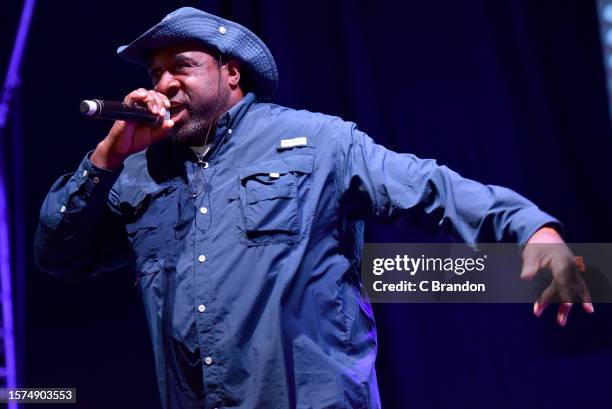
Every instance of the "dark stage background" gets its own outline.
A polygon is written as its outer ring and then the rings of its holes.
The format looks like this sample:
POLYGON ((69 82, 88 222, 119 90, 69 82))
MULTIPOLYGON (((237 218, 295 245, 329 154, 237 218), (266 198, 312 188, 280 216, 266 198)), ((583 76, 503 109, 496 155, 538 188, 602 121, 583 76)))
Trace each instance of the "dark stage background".
MULTIPOLYGON (((114 55, 116 46, 127 43, 178 5, 194 5, 242 23, 262 37, 276 58, 281 80, 275 103, 333 114, 358 123, 360 128, 391 149, 435 158, 465 176, 514 188, 563 221, 568 242, 612 242, 609 169, 612 141, 595 1, 462 0, 384 2, 378 1, 124 1, 110 0, 81 2, 38 2, 23 68, 23 84, 10 127, 22 131, 22 150, 5 145, 6 166, 13 169, 13 212, 18 224, 14 230, 15 246, 26 250, 15 263, 22 267, 20 304, 21 385, 31 387, 69 386, 78 388, 78 408, 159 408, 153 358, 140 301, 130 272, 117 272, 78 284, 43 275, 32 263, 32 239, 42 198, 57 176, 74 170, 84 154, 104 136, 110 124, 82 119, 77 110, 82 98, 121 99, 128 91, 149 84, 145 72, 114 55)), ((552 308, 539 321, 531 315, 531 305, 375 305, 379 336, 378 377, 384 408, 612 408, 612 307, 598 304, 594 317, 575 310, 565 329, 556 328, 552 308)), ((3 2, 0 18, 0 63, 4 75, 22 1, 3 2)), ((431 240, 419 233, 382 226, 368 226, 368 242, 431 240)))

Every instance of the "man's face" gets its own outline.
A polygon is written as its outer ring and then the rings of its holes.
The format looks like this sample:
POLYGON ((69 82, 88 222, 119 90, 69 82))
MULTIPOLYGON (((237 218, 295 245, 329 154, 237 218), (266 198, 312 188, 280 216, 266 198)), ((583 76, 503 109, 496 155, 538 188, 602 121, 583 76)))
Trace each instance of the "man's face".
POLYGON ((166 95, 171 103, 170 114, 175 124, 171 136, 175 142, 184 143, 191 145, 201 145, 207 142, 211 142, 212 133, 220 115, 224 112, 228 104, 230 91, 227 85, 227 73, 219 68, 217 58, 204 47, 198 44, 182 44, 158 49, 152 56, 150 65, 148 70, 153 82, 154 90, 166 95))

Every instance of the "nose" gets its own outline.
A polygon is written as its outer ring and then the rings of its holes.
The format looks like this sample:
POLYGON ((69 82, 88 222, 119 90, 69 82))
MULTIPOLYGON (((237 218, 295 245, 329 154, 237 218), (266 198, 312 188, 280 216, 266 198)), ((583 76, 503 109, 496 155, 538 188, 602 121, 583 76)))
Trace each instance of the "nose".
POLYGON ((166 96, 171 97, 175 94, 180 87, 179 82, 170 72, 166 71, 161 74, 159 81, 155 84, 154 89, 156 91, 166 95, 166 96))

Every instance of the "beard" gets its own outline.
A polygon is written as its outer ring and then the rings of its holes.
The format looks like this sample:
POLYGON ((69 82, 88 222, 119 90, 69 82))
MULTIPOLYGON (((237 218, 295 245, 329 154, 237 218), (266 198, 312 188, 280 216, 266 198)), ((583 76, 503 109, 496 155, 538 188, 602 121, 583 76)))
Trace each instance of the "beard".
MULTIPOLYGON (((198 146, 204 144, 208 134, 214 131, 215 125, 217 121, 212 117, 206 117, 189 112, 190 118, 179 127, 172 130, 170 135, 173 141, 180 144, 185 144, 193 146, 198 146)), ((211 139, 209 135, 207 139, 211 139)))
POLYGON ((215 132, 216 124, 218 123, 219 115, 215 113, 208 115, 203 115, 199 113, 192 112, 191 108, 188 108, 189 119, 178 127, 172 130, 170 136, 175 143, 184 144, 192 146, 200 146, 211 141, 211 134, 215 132))
POLYGON ((213 141, 218 122, 222 114, 228 109, 227 104, 229 97, 229 92, 223 92, 222 89, 220 93, 205 103, 198 104, 197 106, 189 105, 186 107, 188 114, 188 119, 178 127, 172 129, 170 136, 175 143, 184 144, 191 146, 200 146, 213 141))

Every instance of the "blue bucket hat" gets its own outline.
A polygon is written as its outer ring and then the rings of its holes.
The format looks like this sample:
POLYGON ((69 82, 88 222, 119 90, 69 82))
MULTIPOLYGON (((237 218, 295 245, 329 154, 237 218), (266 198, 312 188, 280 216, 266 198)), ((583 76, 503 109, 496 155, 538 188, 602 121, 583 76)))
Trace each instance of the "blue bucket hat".
POLYGON ((215 48, 224 55, 238 60, 252 90, 260 99, 270 99, 276 91, 278 84, 278 74, 275 62, 269 50, 262 40, 249 30, 241 25, 191 7, 182 7, 169 14, 161 21, 128 45, 122 46, 117 49, 117 53, 126 60, 141 65, 148 66, 151 52, 158 48, 192 41, 196 41, 215 48))

